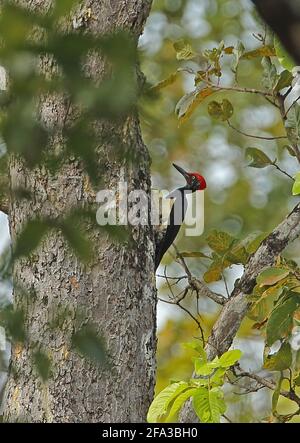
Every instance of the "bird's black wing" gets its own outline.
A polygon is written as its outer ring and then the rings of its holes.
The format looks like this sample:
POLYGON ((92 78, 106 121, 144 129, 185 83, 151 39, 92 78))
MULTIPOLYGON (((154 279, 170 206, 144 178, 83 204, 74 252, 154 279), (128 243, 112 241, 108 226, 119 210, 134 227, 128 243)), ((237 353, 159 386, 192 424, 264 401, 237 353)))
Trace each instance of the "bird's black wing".
POLYGON ((186 196, 184 190, 180 190, 183 198, 176 198, 170 212, 166 233, 163 239, 160 244, 156 247, 155 262, 155 270, 157 269, 164 255, 174 241, 180 229, 182 223, 184 219, 187 207, 187 203, 186 196))

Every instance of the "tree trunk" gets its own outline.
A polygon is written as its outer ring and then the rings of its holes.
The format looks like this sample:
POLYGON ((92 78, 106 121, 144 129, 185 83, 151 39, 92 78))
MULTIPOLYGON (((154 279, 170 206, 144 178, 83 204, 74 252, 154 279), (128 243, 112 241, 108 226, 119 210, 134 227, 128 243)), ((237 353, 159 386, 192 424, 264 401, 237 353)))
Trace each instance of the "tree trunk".
MULTIPOLYGON (((150 226, 138 226, 130 229, 133 240, 130 246, 114 243, 108 235, 90 229, 89 234, 95 248, 95 254, 91 264, 83 266, 57 231, 49 234, 32 256, 18 261, 14 270, 15 289, 14 298, 15 305, 24 307, 24 294, 19 288, 24 287, 30 295, 26 299, 26 326, 29 339, 24 346, 14 345, 12 352, 12 365, 5 393, 4 421, 57 422, 143 422, 153 395, 155 376, 155 351, 156 297, 153 272, 154 264, 153 232, 150 226), (113 366, 108 370, 100 370, 93 364, 73 351, 71 343, 71 334, 87 322, 96 324, 100 332, 104 335, 113 366), (32 363, 33 354, 39 344, 45 348, 53 363, 52 375, 46 383, 42 383, 32 363), (67 313, 62 321, 60 330, 54 332, 49 326, 50 320, 61 311, 67 313)), ((43 167, 28 171, 20 161, 13 157, 10 164, 11 189, 25 187, 34 195, 34 200, 11 201, 9 214, 11 234, 14 241, 26 221, 37 216, 54 218, 60 215, 65 216, 72 207, 88 202, 95 202, 95 193, 79 162, 70 158, 55 177, 43 167)), ((150 196, 149 154, 143 143, 137 115, 131 115, 117 123, 109 122, 110 134, 118 134, 126 146, 132 147, 137 162, 134 167, 112 157, 113 147, 108 144, 102 148, 106 161, 105 184, 108 189, 115 189, 122 171, 129 188, 144 189, 150 196)), ((93 19, 86 22, 87 31, 99 34, 113 31, 119 28, 130 30, 136 42, 150 10, 151 0, 104 0, 93 2, 82 2, 90 6, 93 19)), ((51 96, 45 99, 41 107, 41 118, 47 125, 60 126, 65 119, 67 110, 63 99, 51 96)), ((50 1, 32 0, 21 3, 34 9, 48 8, 50 1)), ((103 60, 92 59, 95 77, 103 75, 103 60)), ((51 69, 51 64, 43 63, 43 70, 51 69)))

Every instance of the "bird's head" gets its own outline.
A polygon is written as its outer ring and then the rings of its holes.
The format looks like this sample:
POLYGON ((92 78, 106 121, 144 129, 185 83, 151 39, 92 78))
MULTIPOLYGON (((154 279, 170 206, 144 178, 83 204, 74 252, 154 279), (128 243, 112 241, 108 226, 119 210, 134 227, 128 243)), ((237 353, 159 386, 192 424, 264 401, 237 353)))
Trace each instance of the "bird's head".
POLYGON ((206 182, 203 176, 196 172, 186 172, 184 169, 177 165, 173 163, 173 166, 183 175, 186 180, 186 185, 184 189, 189 190, 193 192, 203 190, 207 187, 206 182))

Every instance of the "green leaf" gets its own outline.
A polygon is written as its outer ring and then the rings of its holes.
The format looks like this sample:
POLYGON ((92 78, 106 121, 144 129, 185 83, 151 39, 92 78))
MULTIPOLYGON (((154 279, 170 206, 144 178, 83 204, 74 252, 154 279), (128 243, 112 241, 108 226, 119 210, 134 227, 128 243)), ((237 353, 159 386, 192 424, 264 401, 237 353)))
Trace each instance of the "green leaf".
POLYGON ((293 195, 297 195, 300 194, 300 171, 296 173, 295 177, 295 181, 292 188, 292 193, 293 195))
POLYGON ((293 59, 288 53, 283 46, 278 37, 274 37, 274 45, 276 54, 278 59, 281 66, 289 71, 293 71, 291 70, 296 66, 296 62, 293 59))
POLYGON ((196 413, 202 423, 219 423, 221 415, 226 411, 226 407, 222 390, 218 387, 215 387, 210 390, 204 387, 200 387, 194 395, 193 398, 193 406, 196 413))
POLYGON ((267 323, 266 333, 267 337, 267 343, 270 347, 276 340, 281 339, 287 335, 293 323, 293 315, 295 311, 300 305, 300 296, 291 296, 283 302, 276 305, 276 306, 272 312, 270 317, 267 323))
POLYGON ((200 358, 201 358, 206 362, 207 360, 206 353, 203 347, 199 342, 200 341, 192 341, 194 342, 190 342, 184 343, 182 344, 185 349, 190 349, 195 351, 200 354, 200 358))
POLYGON ((176 52, 176 56, 177 60, 188 60, 193 58, 198 54, 194 53, 194 52, 190 44, 184 40, 182 39, 181 39, 176 42, 175 42, 173 46, 176 52))
POLYGON ((273 371, 282 371, 291 367, 292 363, 292 355, 291 348, 289 343, 283 343, 281 347, 277 353, 270 355, 269 355, 265 357, 263 367, 268 370, 273 371))
POLYGON ((220 254, 227 252, 233 244, 235 240, 235 238, 231 236, 231 235, 223 231, 213 230, 212 230, 208 236, 206 238, 209 247, 215 251, 220 254))
POLYGON ((248 147, 246 150, 246 157, 251 163, 247 165, 255 168, 263 168, 267 166, 274 164, 271 160, 264 152, 257 148, 252 147, 248 147))
POLYGON ((204 273, 203 278, 206 283, 209 283, 221 280, 222 278, 222 270, 231 264, 230 262, 225 260, 225 261, 220 258, 218 258, 213 261, 210 265, 207 271, 204 273))
POLYGON ((300 386, 300 374, 293 380, 296 386, 300 386))
POLYGON ((183 343, 184 348, 189 349, 191 349, 197 352, 197 353, 201 356, 196 359, 202 362, 203 364, 207 362, 207 358, 206 353, 203 347, 199 342, 200 341, 195 341, 193 342, 183 343))
POLYGON ((217 368, 220 366, 219 363, 218 358, 216 358, 212 361, 206 362, 199 358, 194 360, 195 369, 195 373, 199 376, 210 376, 215 370, 217 368))
POLYGON ((175 112, 179 120, 180 124, 184 123, 192 114, 199 104, 201 104, 205 98, 209 96, 215 92, 212 88, 208 87, 201 88, 203 89, 198 89, 198 88, 191 92, 183 96, 178 102, 175 108, 175 112))
POLYGON ((170 406, 171 402, 175 400, 177 396, 181 394, 188 389, 191 389, 188 383, 183 381, 179 381, 181 382, 174 383, 168 386, 164 389, 156 396, 152 402, 148 411, 147 418, 147 423, 155 423, 164 421, 168 413, 170 406))
POLYGON ((221 103, 220 103, 216 101, 211 101, 208 105, 208 111, 209 115, 217 119, 221 119, 223 114, 222 106, 221 103))
POLYGON ((281 375, 277 383, 276 388, 273 393, 272 398, 272 413, 274 414, 276 411, 279 398, 280 394, 281 387, 283 379, 283 376, 281 375))
POLYGON ((264 233, 254 233, 249 235, 245 240, 245 247, 246 251, 250 254, 255 253, 258 248, 263 240, 266 238, 267 234, 267 233, 262 232, 264 233))
POLYGON ((273 90, 277 80, 277 71, 275 66, 271 61, 269 57, 263 57, 261 63, 263 70, 262 83, 265 88, 273 90))
POLYGON ((218 368, 214 374, 210 377, 209 382, 210 386, 223 386, 224 384, 224 376, 226 372, 227 369, 225 368, 218 368))
POLYGON ((244 53, 242 56, 243 59, 252 59, 258 57, 270 57, 275 55, 275 48, 269 45, 264 45, 260 47, 250 51, 244 53))
POLYGON ((222 101, 223 115, 223 119, 226 120, 230 119, 233 114, 234 109, 232 103, 227 99, 223 99, 222 101))
POLYGON ((151 87, 151 91, 157 92, 162 89, 172 84, 176 81, 178 74, 178 72, 177 72, 170 74, 168 77, 163 80, 159 82, 155 85, 151 87))
POLYGON ((51 361, 49 357, 44 351, 40 350, 38 350, 38 351, 34 353, 33 358, 34 365, 37 371, 43 382, 45 382, 50 379, 51 371, 51 361))
POLYGON ((228 368, 232 366, 241 358, 242 354, 243 353, 239 350, 230 350, 226 352, 220 357, 219 358, 219 363, 220 367, 227 368, 228 368))
POLYGON ((28 256, 32 251, 36 249, 47 232, 52 226, 50 221, 36 219, 29 221, 23 230, 17 238, 14 254, 14 259, 22 256, 28 256))
MULTIPOLYGON (((262 293, 259 297, 255 299, 253 305, 248 313, 248 317, 258 322, 262 322, 265 321, 269 314, 272 310, 275 302, 282 293, 285 288, 279 284, 278 285, 272 286, 262 292, 262 293)), ((258 289, 258 286, 254 287, 258 289)))
POLYGON ((263 286, 271 286, 275 284, 283 279, 288 276, 290 271, 288 269, 276 267, 270 267, 261 272, 256 279, 258 284, 262 287, 263 286))
POLYGON ((104 366, 108 363, 107 357, 107 353, 104 341, 102 337, 98 334, 95 328, 91 325, 84 326, 72 336, 72 344, 77 351, 97 365, 104 366))
POLYGON ((234 51, 235 57, 234 61, 231 68, 234 73, 237 73, 237 70, 239 62, 241 58, 245 51, 245 48, 242 42, 240 40, 237 45, 237 46, 234 51))
POLYGON ((223 121, 230 119, 233 114, 234 109, 230 101, 226 99, 223 99, 221 103, 216 102, 218 101, 213 101, 208 104, 208 111, 209 115, 217 119, 219 119, 223 121))
POLYGON ((198 388, 190 387, 190 388, 178 395, 173 402, 168 414, 168 415, 164 421, 165 422, 176 422, 178 419, 178 414, 180 411, 185 402, 197 392, 198 388))
POLYGON ((293 78, 293 76, 290 71, 286 70, 285 70, 281 72, 279 76, 275 86, 274 89, 275 92, 278 92, 283 89, 291 85, 293 78))
POLYGON ((300 107, 298 103, 294 103, 287 115, 287 118, 284 123, 289 141, 293 144, 297 144, 299 142, 300 134, 300 107))

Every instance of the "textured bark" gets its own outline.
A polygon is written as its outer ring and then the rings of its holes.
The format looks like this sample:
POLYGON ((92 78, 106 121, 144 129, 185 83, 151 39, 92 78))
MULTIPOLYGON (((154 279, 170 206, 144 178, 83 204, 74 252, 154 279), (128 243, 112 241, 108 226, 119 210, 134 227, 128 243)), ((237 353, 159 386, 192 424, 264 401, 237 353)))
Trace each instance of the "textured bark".
MULTIPOLYGON (((156 302, 153 273, 154 265, 153 233, 150 226, 132 228, 132 241, 130 246, 113 243, 109 236, 89 228, 89 234, 95 247, 95 256, 91 264, 83 267, 58 231, 49 234, 35 253, 33 259, 21 259, 14 268, 15 284, 30 291, 30 295, 24 299, 24 295, 16 288, 14 296, 16 305, 26 307, 27 329, 30 345, 14 346, 12 353, 12 366, 5 394, 5 421, 56 422, 143 422, 153 395, 155 368, 155 356, 156 340, 155 334, 156 302), (105 337, 113 365, 111 371, 101 371, 71 349, 71 333, 88 322, 94 322, 105 337), (32 365, 32 355, 35 350, 34 343, 43 345, 53 362, 53 375, 46 385, 42 384, 32 365), (69 313, 58 331, 53 332, 49 327, 49 322, 59 310, 69 313)), ((29 172, 20 161, 12 158, 10 166, 11 188, 25 187, 33 193, 34 201, 12 201, 10 207, 10 227, 13 240, 27 220, 35 216, 46 216, 55 217, 66 214, 70 208, 88 202, 95 202, 95 193, 79 162, 70 158, 57 175, 53 176, 43 167, 29 172)), ((113 149, 109 142, 101 147, 106 164, 106 171, 103 178, 107 188, 115 188, 122 173, 130 188, 143 189, 150 193, 149 154, 142 140, 137 116, 131 115, 119 122, 100 126, 100 134, 102 129, 118 135, 125 145, 131 147, 138 162, 136 169, 111 156, 113 149)), ((151 1, 138 0, 84 1, 81 11, 87 6, 91 8, 93 19, 85 23, 87 30, 96 33, 106 33, 122 27, 130 30, 137 40, 150 9, 151 1)), ((48 126, 59 127, 65 119, 67 110, 64 100, 58 97, 46 97, 41 107, 41 118, 48 126)), ((106 72, 102 59, 92 57, 87 67, 97 80, 106 72)), ((47 9, 51 1, 27 0, 22 3, 31 8, 47 9)), ((52 67, 42 60, 42 68, 46 71, 52 67)))
MULTIPOLYGON (((213 328, 206 347, 206 352, 209 360, 213 360, 217 355, 221 355, 229 349, 242 322, 247 313, 249 305, 247 294, 251 293, 256 283, 256 278, 265 268, 273 265, 277 256, 293 241, 300 236, 300 204, 298 204, 282 223, 280 223, 262 243, 255 253, 249 259, 242 276, 235 286, 230 297, 224 306, 213 328)), ((198 421, 191 407, 191 403, 187 402, 182 412, 181 417, 181 422, 196 422, 198 421)))

